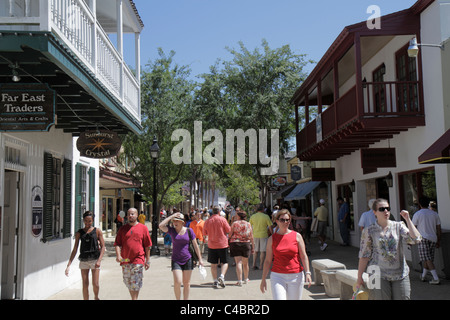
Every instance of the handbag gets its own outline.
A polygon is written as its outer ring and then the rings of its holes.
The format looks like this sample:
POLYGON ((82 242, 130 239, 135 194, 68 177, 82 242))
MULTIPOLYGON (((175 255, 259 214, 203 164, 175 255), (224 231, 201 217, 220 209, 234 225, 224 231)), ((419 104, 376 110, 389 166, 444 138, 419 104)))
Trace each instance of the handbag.
POLYGON ((316 218, 314 218, 311 225, 311 231, 313 232, 317 232, 318 226, 318 219, 316 218))
POLYGON ((194 267, 198 264, 199 259, 195 250, 195 248, 193 244, 193 240, 190 232, 188 227, 187 233, 188 231, 189 241, 189 252, 191 255, 194 267))

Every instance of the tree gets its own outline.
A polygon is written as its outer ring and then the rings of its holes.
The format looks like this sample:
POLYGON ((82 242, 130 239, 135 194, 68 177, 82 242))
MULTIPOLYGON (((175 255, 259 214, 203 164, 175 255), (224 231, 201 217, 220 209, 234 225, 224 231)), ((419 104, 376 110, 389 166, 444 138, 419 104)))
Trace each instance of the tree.
MULTIPOLYGON (((252 52, 240 41, 238 50, 227 48, 233 58, 229 61, 218 60, 215 65, 210 68, 210 73, 202 75, 203 81, 195 95, 194 113, 209 125, 219 129, 223 132, 227 129, 241 129, 245 131, 252 129, 258 130, 263 129, 279 129, 279 146, 280 154, 285 153, 288 149, 289 140, 295 136, 295 118, 294 109, 291 103, 291 99, 295 91, 306 78, 303 68, 312 61, 306 61, 305 56, 293 53, 288 44, 277 49, 271 49, 267 41, 262 39, 262 49, 257 48, 252 52)), ((261 175, 261 169, 264 165, 259 157, 258 162, 253 165, 253 174, 259 183, 262 194, 260 199, 265 202, 270 176, 261 175)), ((247 153, 247 164, 251 155, 247 153)), ((272 144, 269 136, 268 143, 272 144)), ((271 157, 270 150, 267 156, 271 157)), ((249 146, 247 141, 247 151, 249 146)))
POLYGON ((258 183, 251 177, 245 174, 234 165, 226 165, 224 169, 225 176, 220 182, 220 187, 224 189, 228 198, 226 199, 236 206, 240 205, 245 202, 255 205, 259 203, 259 190, 258 183))
POLYGON ((158 49, 159 58, 154 61, 149 61, 146 69, 142 71, 141 81, 142 121, 143 130, 141 135, 127 134, 123 144, 125 154, 135 163, 131 174, 139 180, 143 182, 141 190, 147 198, 152 199, 153 189, 153 162, 149 151, 155 137, 157 138, 161 151, 157 166, 157 193, 159 197, 157 205, 158 213, 161 204, 168 193, 172 196, 178 183, 184 180, 189 173, 187 166, 174 164, 171 160, 171 152, 176 143, 171 141, 172 132, 176 129, 183 128, 189 129, 188 116, 192 107, 195 83, 189 79, 190 71, 189 67, 175 65, 173 58, 176 52, 171 51, 167 56, 162 49, 158 49))

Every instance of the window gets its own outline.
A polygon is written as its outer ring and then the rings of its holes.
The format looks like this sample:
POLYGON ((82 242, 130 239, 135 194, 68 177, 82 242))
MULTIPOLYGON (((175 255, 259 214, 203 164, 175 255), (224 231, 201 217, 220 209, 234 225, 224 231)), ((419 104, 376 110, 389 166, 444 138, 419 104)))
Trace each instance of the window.
POLYGON ((70 237, 71 227, 71 161, 67 159, 63 161, 59 158, 54 157, 49 153, 44 153, 44 207, 43 230, 43 242, 55 239, 62 238, 70 237))
POLYGON ((384 62, 381 66, 376 69, 373 73, 373 79, 374 85, 373 90, 374 100, 375 112, 379 113, 380 112, 386 112, 386 100, 385 91, 384 76, 386 68, 384 62))
POLYGON ((399 174, 400 189, 401 203, 402 208, 406 208, 411 214, 415 213, 419 209, 418 204, 418 199, 423 196, 427 197, 431 200, 435 201, 437 197, 436 190, 435 173, 434 169, 426 169, 424 170, 399 174))
POLYGON ((396 58, 397 80, 399 82, 397 85, 397 104, 398 112, 415 112, 419 111, 418 96, 418 92, 416 60, 415 58, 409 58, 407 51, 408 45, 399 50, 396 54, 396 58))
POLYGON ((75 168, 75 230, 79 230, 82 226, 82 216, 85 211, 89 210, 96 214, 95 209, 95 169, 85 166, 78 162, 75 168))

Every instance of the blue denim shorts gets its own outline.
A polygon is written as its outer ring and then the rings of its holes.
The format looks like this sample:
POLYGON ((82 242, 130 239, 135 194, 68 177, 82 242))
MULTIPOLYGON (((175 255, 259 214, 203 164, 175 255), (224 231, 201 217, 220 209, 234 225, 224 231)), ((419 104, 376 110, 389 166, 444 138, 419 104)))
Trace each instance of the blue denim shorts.
POLYGON ((171 265, 171 270, 180 270, 184 271, 189 270, 193 270, 194 268, 193 262, 191 257, 184 265, 183 263, 183 265, 179 263, 172 260, 171 265))

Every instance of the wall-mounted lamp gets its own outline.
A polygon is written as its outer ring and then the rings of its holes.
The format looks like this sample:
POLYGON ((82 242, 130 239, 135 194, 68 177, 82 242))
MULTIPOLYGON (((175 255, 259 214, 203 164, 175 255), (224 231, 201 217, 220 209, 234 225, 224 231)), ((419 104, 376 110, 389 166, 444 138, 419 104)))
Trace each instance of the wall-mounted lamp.
POLYGON ((407 52, 408 50, 408 55, 413 58, 417 57, 419 50, 419 46, 436 47, 441 48, 439 49, 444 50, 444 46, 443 44, 439 45, 433 44, 418 44, 416 38, 411 39, 409 45, 407 52))
POLYGON ((355 186, 355 182, 353 179, 352 181, 349 185, 349 187, 352 193, 354 193, 356 188, 355 189, 356 184, 355 186))
POLYGON ((388 187, 393 187, 393 177, 390 171, 389 174, 385 177, 385 181, 388 187))
POLYGON ((10 64, 9 66, 12 70, 12 81, 14 82, 18 82, 22 79, 21 78, 18 71, 19 67, 18 63, 17 62, 13 64, 10 64))

